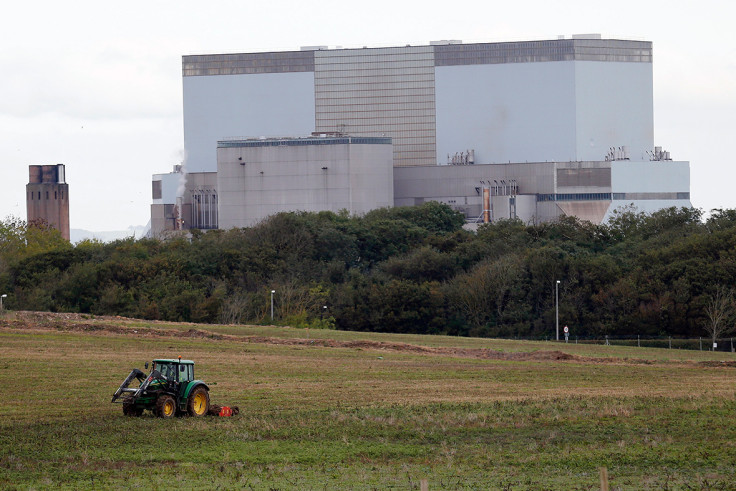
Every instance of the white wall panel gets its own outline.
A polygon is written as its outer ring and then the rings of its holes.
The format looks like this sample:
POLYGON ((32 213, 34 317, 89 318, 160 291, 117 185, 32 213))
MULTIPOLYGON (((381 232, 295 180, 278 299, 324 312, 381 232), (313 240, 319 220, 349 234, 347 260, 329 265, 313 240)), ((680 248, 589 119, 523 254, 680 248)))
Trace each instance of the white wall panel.
POLYGON ((674 193, 690 192, 689 162, 685 161, 613 161, 611 165, 611 185, 613 193, 661 193, 665 192, 674 193))
POLYGON ((643 152, 654 149, 653 120, 653 84, 651 63, 629 63, 578 61, 575 62, 576 122, 577 154, 575 160, 603 160, 611 147, 628 146, 632 161, 647 158, 643 152))
POLYGON ((547 63, 525 63, 453 66, 437 67, 435 75, 437 131, 437 158, 440 163, 446 163, 448 154, 475 149, 475 163, 535 162, 575 160, 575 87, 574 62, 551 62, 547 63))
POLYGON ((184 135, 186 158, 186 171, 191 172, 208 172, 217 170, 217 141, 230 137, 244 137, 308 135, 314 130, 315 123, 314 84, 314 74, 310 72, 269 74, 183 77, 184 110, 184 135))

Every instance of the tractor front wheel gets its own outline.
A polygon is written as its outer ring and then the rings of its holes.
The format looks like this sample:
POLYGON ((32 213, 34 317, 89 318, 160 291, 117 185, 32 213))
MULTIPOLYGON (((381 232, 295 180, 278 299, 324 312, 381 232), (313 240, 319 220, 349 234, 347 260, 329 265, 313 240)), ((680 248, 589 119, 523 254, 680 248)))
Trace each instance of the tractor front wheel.
POLYGON ((170 418, 176 415, 176 405, 175 401, 173 397, 169 395, 160 395, 156 401, 155 413, 158 417, 165 418, 170 418))
POLYGON ((188 399, 187 407, 187 411, 190 416, 197 416, 197 417, 206 415, 209 409, 209 394, 206 388, 202 386, 197 386, 191 393, 188 399))

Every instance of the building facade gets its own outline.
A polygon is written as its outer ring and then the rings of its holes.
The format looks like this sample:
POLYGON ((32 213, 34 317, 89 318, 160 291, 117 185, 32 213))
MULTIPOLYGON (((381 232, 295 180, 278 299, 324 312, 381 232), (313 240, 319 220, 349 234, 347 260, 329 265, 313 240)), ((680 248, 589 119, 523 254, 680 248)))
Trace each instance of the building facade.
POLYGON ((276 136, 309 134, 313 132, 339 132, 355 135, 392 137, 395 167, 448 164, 456 154, 472 152, 477 163, 568 161, 603 161, 611 148, 627 147, 633 159, 642 160, 654 148, 653 117, 652 43, 644 41, 607 40, 593 37, 523 42, 466 44, 447 41, 424 46, 352 49, 305 48, 301 51, 184 56, 183 61, 184 136, 188 170, 195 172, 215 171, 217 141, 233 136, 276 136))
MULTIPOLYGON (((262 167, 232 162, 232 152, 277 152, 289 135, 320 134, 357 138, 388 138, 392 141, 393 206, 415 205, 430 200, 442 201, 465 213, 469 221, 519 218, 525 221, 546 221, 568 214, 600 224, 618 207, 631 205, 647 213, 671 206, 689 206, 689 162, 671 160, 669 153, 654 145, 652 42, 602 39, 596 34, 544 41, 463 44, 458 41, 442 41, 423 46, 351 49, 305 48, 297 51, 183 56, 184 139, 188 172, 215 176, 216 185, 203 207, 217 206, 218 221, 208 223, 221 228, 250 225, 271 213, 290 210, 347 209, 357 214, 367 210, 334 191, 336 163, 328 164, 328 185, 313 155, 292 148, 289 162, 274 153, 256 158, 262 167), (284 169, 278 180, 267 175, 278 169, 284 169), (260 147, 256 141, 281 142, 260 147)), ((170 197, 160 222, 176 226, 176 217, 186 206, 186 195, 180 207, 170 197)), ((164 187, 183 189, 176 176, 158 175, 164 187)), ((377 186, 382 182, 383 160, 376 159, 376 175, 365 182, 377 186)), ((383 194, 371 206, 385 206, 383 194)))
POLYGON ((31 224, 41 221, 58 230, 66 241, 70 241, 69 202, 69 189, 65 179, 65 164, 55 165, 29 165, 29 182, 26 187, 27 195, 27 222, 31 224))

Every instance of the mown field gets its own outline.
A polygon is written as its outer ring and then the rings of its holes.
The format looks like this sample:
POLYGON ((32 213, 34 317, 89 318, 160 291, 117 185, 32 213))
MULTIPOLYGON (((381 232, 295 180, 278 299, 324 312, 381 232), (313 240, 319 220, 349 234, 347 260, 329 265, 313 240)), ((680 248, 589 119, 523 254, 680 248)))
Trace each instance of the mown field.
POLYGON ((736 354, 462 338, 319 331, 284 328, 151 323, 121 319, 8 313, 0 319, 0 489, 186 488, 209 489, 417 489, 424 478, 432 489, 598 489, 600 467, 607 467, 611 489, 736 489, 736 386, 736 354), (147 413, 141 418, 125 418, 119 405, 110 404, 111 395, 130 370, 154 358, 179 356, 196 360, 196 375, 211 384, 212 403, 240 406, 239 417, 161 420, 147 413))

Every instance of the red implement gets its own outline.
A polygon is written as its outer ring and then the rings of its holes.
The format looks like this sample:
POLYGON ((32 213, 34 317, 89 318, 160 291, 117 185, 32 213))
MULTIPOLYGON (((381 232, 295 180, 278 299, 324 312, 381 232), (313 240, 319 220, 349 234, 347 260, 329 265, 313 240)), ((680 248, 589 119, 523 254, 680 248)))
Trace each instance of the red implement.
POLYGON ((239 414, 239 408, 236 406, 232 407, 215 405, 211 405, 209 410, 209 414, 213 416, 228 417, 235 416, 239 414))

